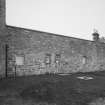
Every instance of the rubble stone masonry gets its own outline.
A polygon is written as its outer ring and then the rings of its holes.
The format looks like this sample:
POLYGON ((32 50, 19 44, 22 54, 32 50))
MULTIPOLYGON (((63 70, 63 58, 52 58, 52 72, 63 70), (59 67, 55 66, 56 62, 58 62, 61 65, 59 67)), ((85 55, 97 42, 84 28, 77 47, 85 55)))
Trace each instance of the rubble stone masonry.
POLYGON ((7 25, 8 33, 8 37, 6 37, 5 41, 8 45, 9 46, 8 51, 8 59, 10 59, 8 62, 8 70, 13 73, 16 70, 17 75, 25 75, 42 74, 47 72, 52 73, 68 73, 83 72, 87 72, 99 70, 104 70, 105 68, 105 45, 104 43, 96 42, 68 37, 62 36, 44 32, 42 32, 31 30, 16 27, 8 26, 7 25), (21 64, 18 63, 20 62, 21 64))

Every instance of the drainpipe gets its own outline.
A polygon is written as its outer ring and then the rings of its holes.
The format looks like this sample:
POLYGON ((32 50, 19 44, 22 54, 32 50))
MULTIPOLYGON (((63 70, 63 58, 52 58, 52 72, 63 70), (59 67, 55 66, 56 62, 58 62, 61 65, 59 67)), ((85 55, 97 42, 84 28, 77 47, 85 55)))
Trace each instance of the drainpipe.
POLYGON ((7 79, 8 75, 8 47, 9 47, 6 43, 5 48, 5 76, 7 79))

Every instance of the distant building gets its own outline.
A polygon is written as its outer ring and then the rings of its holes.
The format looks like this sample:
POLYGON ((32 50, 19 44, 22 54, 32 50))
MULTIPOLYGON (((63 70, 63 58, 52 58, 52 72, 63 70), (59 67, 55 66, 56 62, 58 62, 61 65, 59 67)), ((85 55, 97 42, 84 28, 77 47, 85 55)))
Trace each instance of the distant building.
POLYGON ((96 71, 105 70, 105 44, 98 41, 99 37, 98 33, 93 33, 93 37, 94 41, 85 40, 76 38, 63 36, 51 33, 44 32, 33 30, 17 27, 9 26, 5 24, 5 0, 0 0, 0 75, 3 76, 10 76, 19 75, 17 76, 26 75, 30 75, 43 74, 47 72, 52 73, 66 73, 85 72, 96 71))

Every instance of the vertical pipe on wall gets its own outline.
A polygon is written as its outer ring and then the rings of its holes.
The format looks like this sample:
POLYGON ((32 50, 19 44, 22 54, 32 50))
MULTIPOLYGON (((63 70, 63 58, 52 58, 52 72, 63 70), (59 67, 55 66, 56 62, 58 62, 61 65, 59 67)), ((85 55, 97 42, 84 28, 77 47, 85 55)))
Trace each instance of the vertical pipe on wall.
POLYGON ((6 65, 5 70, 5 76, 7 79, 8 75, 8 45, 6 43, 5 48, 5 62, 6 60, 5 67, 6 65))

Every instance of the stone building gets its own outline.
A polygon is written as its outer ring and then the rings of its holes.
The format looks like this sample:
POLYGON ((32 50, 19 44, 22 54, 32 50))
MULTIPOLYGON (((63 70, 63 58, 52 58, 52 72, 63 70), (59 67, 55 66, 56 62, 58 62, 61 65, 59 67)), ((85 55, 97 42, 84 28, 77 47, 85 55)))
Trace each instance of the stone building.
POLYGON ((69 73, 82 72, 86 72, 104 70, 105 68, 105 44, 98 41, 98 33, 93 33, 94 39, 94 41, 92 41, 80 39, 58 35, 51 33, 44 32, 33 30, 22 28, 10 26, 6 25, 5 20, 5 13, 6 9, 5 8, 5 0, 0 0, 0 75, 2 76, 21 75, 28 75, 43 74, 47 72, 52 73, 69 73))

